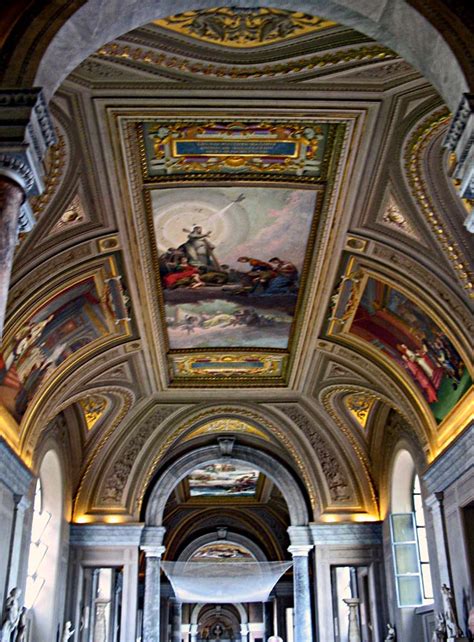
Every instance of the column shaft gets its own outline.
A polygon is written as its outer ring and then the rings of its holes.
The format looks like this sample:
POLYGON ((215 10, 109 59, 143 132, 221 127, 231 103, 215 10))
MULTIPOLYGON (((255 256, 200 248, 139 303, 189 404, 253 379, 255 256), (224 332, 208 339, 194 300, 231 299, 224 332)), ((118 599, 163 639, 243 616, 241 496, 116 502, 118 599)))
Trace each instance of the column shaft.
POLYGON ((4 177, 0 176, 0 338, 2 334, 7 303, 8 291, 15 247, 16 246, 20 208, 24 199, 24 191, 17 183, 4 177))
POLYGON ((145 580, 144 605, 143 614, 143 642, 160 642, 160 601, 161 597, 160 592, 160 556, 147 555, 146 559, 145 580))
POLYGON ((294 595, 294 613, 295 633, 294 642, 312 642, 313 638, 312 632, 311 611, 311 602, 309 577, 308 556, 307 555, 293 555, 294 595))
POLYGON ((172 623, 172 642, 181 642, 182 638, 181 634, 182 620, 182 603, 178 600, 173 600, 172 623))

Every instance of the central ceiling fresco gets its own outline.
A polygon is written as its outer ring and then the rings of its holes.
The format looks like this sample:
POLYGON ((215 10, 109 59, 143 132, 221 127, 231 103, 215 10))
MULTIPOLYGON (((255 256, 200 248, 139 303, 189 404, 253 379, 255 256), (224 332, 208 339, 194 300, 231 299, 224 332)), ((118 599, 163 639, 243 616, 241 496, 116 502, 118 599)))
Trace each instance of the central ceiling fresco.
MULTIPOLYGON (((242 187, 207 187, 199 188, 158 190, 152 194, 154 227, 159 253, 159 265, 169 345, 171 351, 216 348, 227 349, 288 350, 301 282, 305 255, 312 226, 317 194, 312 190, 242 187)), ((218 361, 212 364, 212 369, 227 370, 232 367, 255 370, 263 358, 250 353, 238 362, 218 361)), ((191 369, 210 369, 212 357, 206 356, 192 362, 191 369)), ((177 373, 186 371, 186 364, 175 358, 177 373)))
MULTIPOLYGON (((129 122, 127 139, 136 142, 124 150, 125 161, 142 183, 145 206, 144 216, 150 239, 155 284, 170 383, 174 385, 259 385, 286 385, 294 345, 298 339, 301 313, 324 205, 329 199, 346 133, 346 123, 342 119, 278 118, 268 115, 265 120, 250 116, 204 119, 197 114, 178 121, 168 116, 129 122), (140 169, 129 162, 139 154, 140 169)), ((137 209, 143 216, 141 198, 137 209)))

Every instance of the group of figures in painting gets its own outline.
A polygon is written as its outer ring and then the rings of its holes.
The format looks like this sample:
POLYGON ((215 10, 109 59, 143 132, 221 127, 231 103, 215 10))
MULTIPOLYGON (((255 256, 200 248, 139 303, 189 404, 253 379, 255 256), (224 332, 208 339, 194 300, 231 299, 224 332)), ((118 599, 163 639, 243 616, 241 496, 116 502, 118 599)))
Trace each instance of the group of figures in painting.
POLYGON ((236 497, 255 496, 256 489, 259 476, 258 471, 243 465, 238 466, 227 464, 210 464, 202 468, 196 469, 189 475, 188 480, 189 488, 191 497, 201 496, 204 497, 209 496, 218 497, 231 496, 236 497))
POLYGON ((246 188, 243 192, 235 188, 202 188, 197 194, 198 203, 178 199, 190 198, 172 190, 162 190, 156 198, 155 223, 161 248, 158 260, 168 333, 171 349, 203 347, 234 347, 287 348, 301 279, 301 272, 314 208, 315 194, 299 190, 273 190, 246 188), (167 213, 168 202, 176 195, 174 205, 176 214, 173 218, 167 213), (173 242, 174 246, 164 245, 165 238, 173 242))
POLYGON ((166 289, 191 288, 222 286, 222 292, 238 294, 270 296, 276 294, 297 294, 299 273, 295 265, 289 261, 276 257, 265 260, 244 256, 236 258, 239 263, 246 264, 249 269, 242 271, 235 270, 224 264, 220 264, 214 252, 215 247, 210 240, 211 232, 203 232, 201 226, 196 225, 190 230, 183 228, 183 232, 187 233, 187 241, 177 248, 169 248, 159 259, 162 282, 166 289))
POLYGON ((368 341, 387 354, 403 368, 414 382, 419 386, 437 421, 441 421, 468 389, 471 383, 471 379, 462 358, 447 336, 421 308, 399 291, 384 283, 369 277, 350 327, 350 333, 368 341))
POLYGON ((95 280, 91 277, 60 292, 31 314, 13 336, 11 341, 5 342, 0 359, 0 401, 18 422, 22 419, 29 403, 43 381, 69 356, 92 341, 103 336, 109 332, 110 320, 113 316, 111 307, 98 292, 95 280))

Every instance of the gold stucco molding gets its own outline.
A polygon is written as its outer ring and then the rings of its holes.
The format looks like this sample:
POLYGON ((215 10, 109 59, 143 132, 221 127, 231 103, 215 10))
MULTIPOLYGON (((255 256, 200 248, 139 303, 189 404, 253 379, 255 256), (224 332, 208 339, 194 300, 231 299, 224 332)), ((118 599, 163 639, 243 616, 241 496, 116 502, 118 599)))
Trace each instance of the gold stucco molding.
POLYGON ((427 117, 413 132, 405 145, 404 158, 404 168, 408 182, 426 221, 437 239, 463 287, 470 297, 474 297, 474 286, 468 260, 464 258, 462 250, 456 242, 436 208, 433 202, 423 174, 423 165, 426 149, 432 138, 439 134, 439 130, 447 125, 451 116, 445 107, 427 117))
POLYGON ((196 76, 223 78, 238 80, 277 78, 304 72, 315 71, 327 67, 336 67, 344 63, 392 60, 398 59, 398 55, 389 49, 377 44, 351 48, 318 55, 306 56, 286 62, 270 64, 233 66, 224 64, 206 63, 195 61, 176 55, 172 56, 150 49, 146 50, 113 42, 101 47, 96 54, 100 58, 115 60, 124 60, 192 74, 196 76))

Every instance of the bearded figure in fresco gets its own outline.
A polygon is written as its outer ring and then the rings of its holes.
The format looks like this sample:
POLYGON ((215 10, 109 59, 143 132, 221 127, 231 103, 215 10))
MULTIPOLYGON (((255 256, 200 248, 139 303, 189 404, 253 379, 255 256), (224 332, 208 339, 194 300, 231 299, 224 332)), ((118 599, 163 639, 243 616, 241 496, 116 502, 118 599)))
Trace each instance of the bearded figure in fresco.
POLYGON ((211 231, 204 233, 201 226, 194 225, 191 231, 183 227, 183 229, 188 235, 188 239, 179 249, 183 250, 188 259, 189 263, 193 266, 220 269, 220 266, 213 252, 215 246, 210 242, 208 237, 211 235, 211 231))

